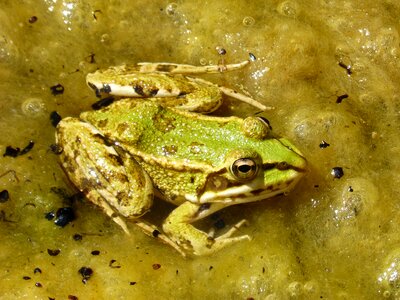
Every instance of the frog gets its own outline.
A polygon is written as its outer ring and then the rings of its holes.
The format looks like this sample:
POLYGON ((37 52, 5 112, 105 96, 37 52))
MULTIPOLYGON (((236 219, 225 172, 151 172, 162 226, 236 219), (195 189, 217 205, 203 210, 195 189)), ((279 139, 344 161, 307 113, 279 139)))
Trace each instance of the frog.
POLYGON ((148 235, 159 238, 183 255, 211 255, 233 244, 251 239, 248 234, 236 235, 247 222, 245 218, 216 235, 214 228, 208 232, 197 228, 194 223, 230 206, 259 201, 279 195, 285 195, 293 189, 307 171, 307 161, 299 149, 286 138, 273 136, 268 120, 256 114, 245 117, 212 115, 228 96, 234 101, 243 102, 256 108, 258 112, 272 109, 249 96, 230 88, 213 83, 199 77, 203 73, 222 73, 241 69, 250 64, 250 59, 237 63, 200 66, 170 63, 142 63, 112 67, 87 74, 86 83, 101 99, 95 109, 80 113, 79 117, 66 117, 59 122, 56 129, 56 142, 59 148, 61 165, 70 181, 91 202, 99 207, 129 235, 129 222, 137 225, 148 235), (159 227, 142 218, 152 207, 154 199, 161 199, 175 206, 159 227))

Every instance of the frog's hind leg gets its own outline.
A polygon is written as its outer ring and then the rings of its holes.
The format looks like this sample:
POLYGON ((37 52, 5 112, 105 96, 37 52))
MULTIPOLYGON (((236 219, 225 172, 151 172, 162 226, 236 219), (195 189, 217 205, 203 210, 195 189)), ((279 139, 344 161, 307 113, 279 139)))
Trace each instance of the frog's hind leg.
MULTIPOLYGON (((164 63, 148 63, 146 62, 137 64, 140 72, 145 73, 159 72, 162 73, 177 74, 188 75, 192 74, 219 73, 242 69, 250 63, 249 59, 245 61, 233 64, 198 66, 184 64, 164 63)), ((208 86, 208 89, 211 90, 210 86, 218 87, 220 92, 228 96, 249 104, 264 111, 274 109, 273 107, 269 107, 264 105, 252 98, 227 87, 222 86, 218 86, 208 81, 198 78, 186 77, 188 80, 197 85, 202 86, 204 91, 206 90, 205 86, 208 86)), ((220 106, 216 104, 211 110, 199 109, 192 109, 196 105, 192 105, 192 101, 188 100, 189 104, 182 109, 204 113, 205 112, 211 112, 220 106)), ((205 92, 202 92, 203 95, 197 95, 193 92, 193 99, 201 99, 205 92)), ((213 91, 214 95, 215 91, 213 91)))
POLYGON ((150 63, 148 62, 138 63, 139 71, 143 73, 148 73, 157 72, 173 74, 194 74, 217 73, 226 72, 241 69, 250 63, 249 59, 245 61, 233 64, 210 65, 202 66, 198 66, 185 64, 165 63, 150 63))
POLYGON ((265 106, 265 105, 250 97, 242 93, 240 93, 233 89, 227 87, 221 86, 219 86, 219 90, 224 94, 228 96, 253 106, 263 111, 276 109, 274 107, 270 106, 265 106))
POLYGON ((138 218, 150 209, 153 197, 153 188, 152 183, 146 172, 141 168, 137 162, 124 151, 109 143, 103 135, 92 125, 75 118, 65 118, 58 124, 56 137, 57 143, 63 150, 60 155, 62 166, 72 183, 92 202, 100 207, 117 223, 128 233, 127 227, 122 217, 131 218, 138 218))
POLYGON ((185 202, 174 210, 165 221, 163 225, 164 232, 173 239, 178 246, 197 255, 206 255, 214 253, 234 243, 241 241, 250 239, 249 235, 244 235, 235 237, 231 237, 238 229, 241 226, 246 223, 245 219, 239 222, 224 234, 215 238, 196 228, 191 223, 208 215, 226 206, 219 203, 213 203, 205 205, 196 204, 189 202, 185 202))
POLYGON ((190 77, 186 76, 186 79, 193 84, 194 89, 191 93, 182 95, 177 99, 181 99, 181 104, 177 108, 189 111, 192 111, 200 113, 210 113, 218 109, 222 102, 222 94, 253 106, 263 111, 275 109, 273 107, 265 106, 265 105, 250 97, 227 87, 217 85, 201 78, 190 77))
POLYGON ((273 107, 265 106, 265 105, 250 97, 242 93, 240 93, 233 89, 226 87, 217 85, 201 78, 188 77, 186 78, 194 84, 206 86, 206 85, 215 87, 213 88, 218 90, 220 93, 238 100, 253 106, 263 111, 269 110, 273 110, 275 108, 273 107))

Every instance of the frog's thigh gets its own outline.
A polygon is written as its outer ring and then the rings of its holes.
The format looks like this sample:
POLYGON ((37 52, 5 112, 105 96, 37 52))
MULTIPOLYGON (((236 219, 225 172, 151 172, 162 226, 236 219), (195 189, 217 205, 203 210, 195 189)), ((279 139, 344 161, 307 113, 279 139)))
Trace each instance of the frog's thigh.
POLYGON ((123 227, 121 224, 120 218, 116 218, 117 214, 126 217, 138 217, 147 211, 150 207, 152 203, 153 189, 151 181, 145 172, 134 159, 130 157, 127 153, 108 144, 102 134, 95 127, 76 118, 66 118, 60 122, 57 128, 57 142, 63 149, 61 156, 62 166, 70 179, 78 189, 84 193, 90 201, 103 208, 104 211, 123 227))
MULTIPOLYGON (((164 222, 163 227, 164 232, 170 236, 179 246, 188 251, 192 252, 196 255, 206 255, 211 254, 233 243, 244 240, 248 240, 250 236, 246 235, 235 237, 230 237, 236 230, 238 226, 242 225, 244 221, 239 222, 236 226, 220 237, 214 238, 208 235, 204 232, 194 227, 190 223, 197 219, 202 210, 202 206, 200 205, 189 202, 185 202, 173 211, 164 222)), ((212 207, 211 203, 211 211, 216 211, 212 207)))
POLYGON ((231 64, 214 65, 198 66, 185 64, 167 63, 150 63, 146 62, 138 63, 139 71, 145 73, 155 72, 159 72, 175 74, 194 74, 215 73, 219 73, 229 71, 237 70, 242 68, 251 62, 248 59, 239 63, 231 64))

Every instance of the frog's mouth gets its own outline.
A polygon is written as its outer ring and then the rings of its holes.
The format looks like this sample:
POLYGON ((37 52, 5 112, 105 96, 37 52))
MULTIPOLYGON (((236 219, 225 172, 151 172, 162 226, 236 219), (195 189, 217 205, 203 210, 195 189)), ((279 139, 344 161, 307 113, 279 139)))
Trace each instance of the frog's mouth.
POLYGON ((245 203, 263 200, 280 194, 285 194, 291 191, 306 172, 306 170, 296 168, 285 170, 284 173, 276 169, 272 169, 269 171, 263 173, 263 175, 247 183, 243 183, 235 181, 230 181, 222 176, 215 176, 209 179, 208 183, 203 193, 196 199, 192 199, 187 195, 187 200, 203 204, 204 203, 223 203, 227 205, 245 203), (280 180, 276 180, 272 183, 270 179, 268 178, 280 178, 280 180), (271 182, 270 184, 266 183, 267 182, 271 182))

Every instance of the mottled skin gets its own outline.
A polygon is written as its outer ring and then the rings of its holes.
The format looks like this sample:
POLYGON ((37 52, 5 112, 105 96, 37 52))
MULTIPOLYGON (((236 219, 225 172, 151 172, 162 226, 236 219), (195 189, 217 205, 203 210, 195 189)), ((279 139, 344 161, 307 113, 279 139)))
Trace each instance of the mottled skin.
MULTIPOLYGON (((128 232, 124 218, 138 218, 151 208, 154 193, 159 197, 177 206, 163 223, 162 239, 182 253, 188 252, 198 255, 211 254, 232 243, 250 238, 246 235, 230 237, 244 221, 238 223, 224 234, 215 238, 195 228, 191 223, 227 206, 261 200, 291 190, 305 172, 306 161, 299 151, 286 139, 277 139, 269 136, 269 127, 263 119, 255 117, 246 118, 206 116, 198 113, 216 109, 220 104, 223 92, 254 105, 255 100, 226 88, 201 80, 190 78, 182 74, 216 70, 218 68, 168 64, 143 64, 136 68, 120 67, 88 75, 88 83, 98 94, 106 92, 116 95, 127 95, 134 98, 119 99, 103 109, 81 113, 80 118, 66 118, 61 121, 57 129, 57 142, 63 149, 61 156, 62 165, 72 182, 94 203, 100 207, 128 232)), ((148 233, 154 233, 153 226, 136 219, 135 223, 148 233)), ((244 63, 225 66, 227 70, 244 67, 244 63)))

